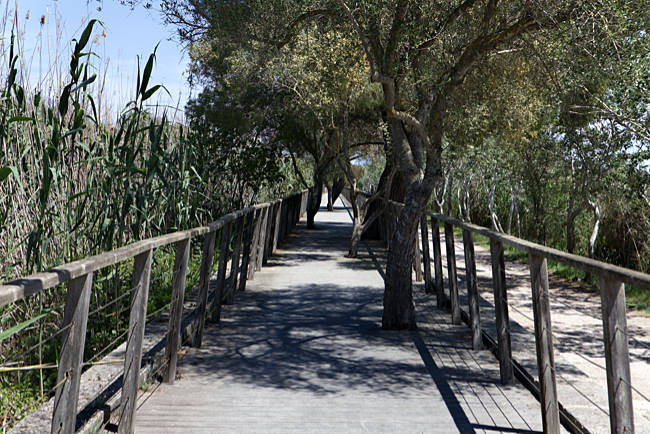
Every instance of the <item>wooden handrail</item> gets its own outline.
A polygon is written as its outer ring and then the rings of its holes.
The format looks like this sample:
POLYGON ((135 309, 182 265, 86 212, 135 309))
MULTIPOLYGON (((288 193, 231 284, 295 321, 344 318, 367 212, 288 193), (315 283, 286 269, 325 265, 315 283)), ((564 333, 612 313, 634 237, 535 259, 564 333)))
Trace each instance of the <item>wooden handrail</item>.
POLYGON ((176 257, 173 274, 171 311, 168 326, 165 354, 166 370, 163 376, 167 382, 173 382, 176 372, 176 356, 181 344, 180 336, 183 311, 183 300, 191 239, 197 236, 205 235, 200 271, 199 298, 194 314, 191 341, 192 346, 200 346, 205 318, 210 314, 215 322, 219 320, 222 302, 234 301, 234 292, 245 288, 246 279, 263 266, 263 259, 274 253, 278 244, 298 222, 306 210, 310 190, 303 190, 273 202, 263 203, 230 213, 207 225, 139 241, 114 250, 59 266, 0 286, 0 307, 26 298, 63 283, 69 283, 63 322, 67 328, 63 335, 57 383, 61 384, 56 393, 51 428, 52 433, 71 433, 75 431, 78 398, 90 297, 94 272, 135 257, 133 276, 134 293, 130 313, 120 410, 119 433, 132 433, 134 429, 135 410, 149 290, 153 251, 157 248, 176 243, 176 257), (218 289, 212 298, 212 303, 208 307, 208 289, 217 231, 222 231, 219 252, 218 289), (230 279, 232 283, 231 293, 225 293, 225 275, 231 243, 235 244, 232 251, 230 279), (243 265, 239 268, 240 252, 244 252, 243 265), (256 227, 254 237, 251 229, 252 225, 256 227))
POLYGON ((11 281, 0 286, 0 308, 7 305, 34 295, 58 285, 107 267, 130 259, 146 251, 189 239, 219 230, 226 224, 254 210, 268 207, 272 203, 263 203, 236 211, 226 215, 207 225, 150 238, 129 244, 111 251, 92 256, 51 268, 45 271, 11 281))
MULTIPOLYGON (((420 223, 422 242, 428 244, 427 216, 431 218, 435 277, 431 277, 430 270, 425 271, 427 293, 432 287, 436 290, 438 306, 443 306, 446 298, 443 288, 442 265, 439 234, 439 222, 444 223, 449 273, 450 299, 453 323, 458 321, 458 300, 455 267, 455 250, 453 246, 453 225, 462 229, 466 267, 469 309, 468 322, 472 330, 473 349, 480 349, 480 316, 477 293, 473 234, 481 234, 490 240, 490 249, 498 340, 496 351, 499 360, 501 381, 505 383, 512 381, 514 362, 511 355, 507 293, 503 255, 503 244, 528 252, 531 275, 531 284, 539 381, 539 386, 528 384, 539 392, 544 432, 560 433, 560 421, 572 432, 584 432, 584 427, 558 403, 551 325, 551 314, 548 287, 548 274, 547 261, 552 260, 599 276, 608 394, 611 433, 634 432, 634 425, 627 330, 624 283, 650 291, 650 275, 592 259, 554 249, 440 214, 426 211, 420 223)), ((387 209, 379 224, 384 228, 390 228, 384 234, 384 239, 388 243, 399 212, 404 204, 388 200, 387 209)), ((423 249, 425 266, 430 267, 429 249, 423 249)))
POLYGON ((435 219, 487 237, 491 239, 521 250, 533 255, 544 257, 548 259, 574 267, 583 271, 613 279, 650 291, 650 275, 604 262, 565 252, 518 238, 483 227, 457 220, 442 214, 427 212, 427 215, 435 219))

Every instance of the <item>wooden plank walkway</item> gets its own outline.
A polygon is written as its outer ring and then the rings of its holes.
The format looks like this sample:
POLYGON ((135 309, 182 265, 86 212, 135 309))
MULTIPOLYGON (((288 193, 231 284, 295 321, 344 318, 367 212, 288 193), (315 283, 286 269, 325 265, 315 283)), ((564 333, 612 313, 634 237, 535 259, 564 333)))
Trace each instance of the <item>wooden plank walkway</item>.
POLYGON ((159 384, 140 398, 136 420, 136 433, 182 432, 187 433, 306 433, 361 432, 420 433, 487 432, 524 433, 541 432, 541 417, 538 402, 520 385, 502 386, 499 382, 499 367, 491 353, 471 351, 468 327, 450 325, 449 314, 436 308, 435 301, 424 296, 421 287, 417 287, 419 331, 413 332, 387 332, 380 329, 383 288, 382 274, 378 271, 386 252, 374 243, 356 259, 344 258, 352 225, 347 212, 341 206, 333 212, 320 211, 317 217, 318 230, 306 231, 303 223, 262 270, 248 284, 246 293, 238 293, 235 305, 224 307, 222 323, 207 327, 202 349, 191 350, 179 361, 180 379, 172 385, 159 384))

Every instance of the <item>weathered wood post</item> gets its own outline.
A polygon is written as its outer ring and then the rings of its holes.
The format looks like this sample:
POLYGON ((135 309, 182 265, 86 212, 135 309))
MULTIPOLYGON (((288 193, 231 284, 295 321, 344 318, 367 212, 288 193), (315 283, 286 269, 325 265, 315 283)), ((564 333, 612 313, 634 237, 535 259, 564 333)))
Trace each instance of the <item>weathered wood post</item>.
POLYGON ((450 298, 452 317, 452 324, 460 324, 461 320, 460 305, 459 301, 457 275, 454 239, 453 225, 449 223, 445 223, 445 240, 447 256, 448 279, 450 298))
POLYGON ((436 291, 437 306, 440 308, 444 306, 444 290, 442 266, 439 225, 438 220, 432 217, 431 222, 432 242, 434 257, 435 289, 436 291))
POLYGON ((514 378, 511 351, 511 340, 507 297, 506 284, 506 279, 503 246, 501 242, 491 239, 490 244, 494 298, 498 344, 498 356, 500 368, 500 376, 502 384, 507 384, 512 383, 514 378))
POLYGON ((253 238, 253 233, 254 231, 256 210, 252 210, 247 214, 245 222, 246 231, 244 235, 243 250, 241 270, 240 274, 239 291, 245 291, 249 270, 250 257, 251 253, 253 238))
POLYGON ((533 307, 537 363, 540 388, 540 398, 544 433, 560 433, 559 409, 554 361, 550 306, 547 261, 544 257, 538 256, 531 253, 529 257, 533 307))
POLYGON ((142 347, 145 327, 147 306, 153 250, 151 249, 136 256, 133 271, 133 286, 134 290, 129 325, 126 353, 124 365, 123 384, 120 405, 120 420, 118 427, 118 434, 130 434, 134 432, 135 409, 137 397, 139 374, 142 357, 142 347))
POLYGON ((181 333, 181 324, 189 256, 190 250, 191 238, 177 242, 175 262, 173 270, 172 287, 172 293, 166 343, 165 360, 167 364, 166 370, 164 376, 164 381, 172 385, 175 378, 178 353, 180 347, 181 333))
POLYGON ((254 275, 256 271, 259 238, 260 236, 260 231, 263 218, 263 211, 261 208, 256 211, 255 216, 253 235, 251 243, 249 259, 248 264, 248 271, 247 278, 251 280, 254 279, 254 275))
POLYGON ((221 314, 224 292, 228 258, 231 239, 232 221, 228 221, 222 228, 220 237, 219 258, 219 263, 217 273, 217 278, 211 316, 211 321, 215 323, 219 322, 221 318, 221 314))
POLYGON ((63 383, 56 390, 51 429, 51 433, 62 433, 67 434, 75 432, 76 419, 80 384, 90 299, 92 288, 93 274, 90 273, 68 282, 68 287, 62 329, 67 327, 62 336, 62 344, 58 369, 57 384, 63 383))
POLYGON ((476 352, 482 348, 482 344, 480 320, 479 297, 478 291, 473 233, 467 229, 463 229, 463 239, 466 274, 466 281, 468 292, 468 305, 469 309, 470 325, 472 332, 472 347, 476 352))
POLYGON ((280 240, 279 238, 280 234, 281 218, 282 204, 282 200, 277 201, 274 213, 274 231, 272 249, 271 253, 274 254, 276 251, 280 240))
POLYGON ((201 347, 207 307, 208 291, 212 268, 213 255, 216 236, 216 231, 211 231, 205 235, 200 272, 199 291, 197 304, 193 327, 193 334, 191 343, 193 347, 201 347))
POLYGON ((264 251, 265 249, 268 224, 269 216, 269 207, 264 207, 262 210, 262 217, 260 225, 258 241, 256 248, 257 249, 255 266, 255 270, 257 271, 261 270, 263 263, 264 251))
POLYGON ((287 199, 285 198, 282 202, 281 211, 281 215, 280 234, 279 241, 283 241, 286 237, 287 233, 287 224, 288 208, 289 204, 287 199))
POLYGON ((230 283, 225 299, 225 304, 234 304, 240 270, 239 272, 243 238, 246 227, 246 218, 242 215, 236 220, 237 228, 234 243, 230 277, 229 279, 230 283))
POLYGON ((423 259, 424 270, 425 290, 426 293, 431 293, 433 290, 432 285, 431 266, 430 249, 429 245, 428 228, 427 216, 423 213, 420 224, 422 245, 423 259))
POLYGON ((270 256, 271 256, 273 243, 275 214, 274 209, 275 211, 276 203, 274 202, 269 205, 268 210, 267 222, 266 229, 266 234, 264 246, 264 251, 262 265, 266 265, 270 256))
POLYGON ((609 404, 610 428, 612 433, 634 433, 633 409, 627 329, 625 292, 623 283, 601 275, 600 278, 601 300, 605 346, 606 368, 609 404))
POLYGON ((419 240, 417 235, 418 231, 416 228, 414 239, 413 266, 415 271, 416 281, 419 282, 423 281, 422 261, 421 248, 420 250, 419 240))

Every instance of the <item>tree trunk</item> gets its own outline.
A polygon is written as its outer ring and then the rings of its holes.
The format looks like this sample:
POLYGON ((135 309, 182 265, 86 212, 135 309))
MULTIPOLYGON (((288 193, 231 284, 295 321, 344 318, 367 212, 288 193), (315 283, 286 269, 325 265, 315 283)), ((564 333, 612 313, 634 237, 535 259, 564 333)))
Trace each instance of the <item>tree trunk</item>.
POLYGON ((345 179, 344 177, 340 177, 335 180, 332 187, 332 202, 335 203, 338 198, 343 190, 345 186, 345 179))
POLYGON ((327 201, 327 210, 330 212, 334 211, 333 210, 333 197, 332 186, 330 186, 329 184, 326 186, 327 190, 327 196, 328 200, 327 201))
POLYGON ((315 227, 314 220, 316 215, 320 208, 320 204, 322 199, 322 189, 323 187, 321 178, 315 176, 314 181, 314 185, 311 191, 308 198, 307 217, 307 229, 314 229, 315 227))
POLYGON ((413 260, 414 236, 421 213, 418 204, 414 201, 409 201, 400 214, 396 225, 396 229, 391 238, 388 254, 384 298, 384 310, 382 320, 382 328, 392 330, 416 329, 415 314, 412 291, 412 268, 413 260))
POLYGON ((567 248, 567 252, 572 254, 575 253, 576 240, 575 237, 575 220, 579 214, 577 211, 570 208, 567 214, 566 227, 567 248))
POLYGON ((350 242, 349 251, 347 256, 350 258, 356 258, 358 255, 358 248, 361 238, 363 231, 363 227, 362 218, 355 216, 354 221, 352 234, 350 242))
MULTIPOLYGON (((589 201, 594 213, 594 224, 591 236, 588 242, 588 252, 589 258, 594 259, 595 255, 595 244, 599 231, 601 216, 599 207, 597 203, 589 201)), ((585 281, 590 283, 592 281, 592 277, 591 273, 587 273, 585 277, 585 281)))
MULTIPOLYGON (((431 144, 427 157, 426 168, 421 177, 404 171, 397 179, 408 180, 404 197, 404 206, 398 217, 395 230, 391 237, 388 252, 383 308, 382 328, 390 330, 411 330, 416 328, 416 321, 412 290, 412 279, 413 251, 417 228, 423 212, 436 184, 440 183, 442 172, 441 166, 442 140, 442 121, 445 111, 444 105, 446 101, 443 99, 438 101, 431 113, 433 118, 430 132, 431 144)), ((395 144, 403 143, 405 137, 402 122, 390 122, 391 141, 395 144)))

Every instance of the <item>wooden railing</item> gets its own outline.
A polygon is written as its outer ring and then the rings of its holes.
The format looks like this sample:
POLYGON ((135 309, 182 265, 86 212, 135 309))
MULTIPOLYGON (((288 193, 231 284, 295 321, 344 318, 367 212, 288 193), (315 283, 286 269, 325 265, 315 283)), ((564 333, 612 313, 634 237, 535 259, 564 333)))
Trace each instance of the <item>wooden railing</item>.
MULTIPOLYGON (((492 269, 492 285, 494 294, 497 338, 496 353, 500 367, 500 378, 503 383, 511 383, 517 373, 512 367, 519 366, 512 358, 504 252, 504 244, 526 252, 529 256, 538 376, 537 393, 540 401, 544 433, 560 433, 560 421, 573 432, 585 430, 558 402, 552 331, 547 260, 568 265, 599 277, 606 369, 610 425, 612 433, 634 433, 633 407, 624 283, 650 291, 650 275, 627 269, 603 262, 564 252, 442 215, 426 212, 421 218, 420 229, 426 293, 436 293, 438 306, 450 305, 452 322, 459 324, 463 315, 471 330, 473 350, 479 350, 488 336, 481 328, 474 247, 474 233, 489 238, 492 269), (454 241, 454 226, 462 229, 469 313, 462 312, 459 300, 454 241), (444 223, 449 296, 444 292, 439 227, 440 223, 444 223), (431 230, 433 256, 429 251, 429 226, 431 230), (431 259, 434 263, 434 274, 431 273, 431 259)), ((381 236, 389 243, 403 204, 391 201, 379 222, 381 236)), ((414 261, 420 269, 418 242, 414 261)))
POLYGON ((233 302, 236 290, 244 290, 247 279, 251 279, 299 220, 306 210, 308 194, 306 190, 278 200, 254 206, 228 214, 208 225, 140 241, 115 250, 53 268, 0 286, 0 307, 25 299, 60 284, 68 284, 63 321, 60 327, 63 331, 58 366, 58 374, 51 428, 51 433, 72 433, 75 429, 87 325, 94 272, 133 258, 133 293, 130 313, 120 406, 119 433, 132 433, 134 429, 135 408, 142 355, 153 250, 174 243, 176 248, 171 301, 166 340, 164 381, 171 383, 175 380, 177 356, 181 343, 181 323, 183 312, 186 279, 191 241, 198 236, 204 236, 197 305, 193 313, 191 346, 201 347, 205 318, 209 313, 213 320, 220 319, 222 302, 233 302), (216 288, 213 294, 208 294, 216 237, 221 230, 216 288), (231 255, 229 285, 225 285, 229 257, 231 255))

